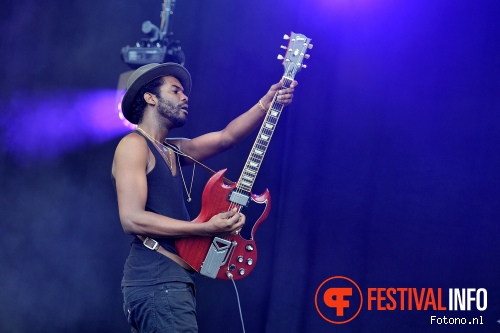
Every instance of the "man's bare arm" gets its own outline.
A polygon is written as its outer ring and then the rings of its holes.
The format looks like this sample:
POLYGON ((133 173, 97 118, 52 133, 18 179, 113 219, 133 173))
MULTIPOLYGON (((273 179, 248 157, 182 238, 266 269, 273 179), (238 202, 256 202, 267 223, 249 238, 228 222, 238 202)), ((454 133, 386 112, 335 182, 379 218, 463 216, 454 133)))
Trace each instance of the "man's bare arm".
MULTIPOLYGON (((232 121, 221 131, 208 133, 190 140, 188 139, 178 139, 170 141, 175 144, 185 153, 198 160, 203 160, 226 150, 230 148, 241 141, 260 125, 265 115, 265 111, 257 102, 251 109, 239 116, 232 121)), ((278 98, 280 102, 286 105, 290 104, 292 100, 294 88, 297 84, 295 80, 289 88, 281 90, 282 82, 273 85, 262 99, 262 103, 268 110, 276 93, 280 91, 278 98)))
POLYGON ((145 139, 134 133, 125 137, 119 144, 116 150, 112 168, 112 172, 115 179, 118 201, 119 214, 122 226, 125 232, 129 234, 138 234, 148 236, 175 237, 190 236, 205 236, 229 234, 242 228, 246 218, 241 214, 233 211, 218 214, 205 223, 188 223, 150 212, 145 210, 147 195, 147 183, 146 179, 148 163, 155 163, 154 157, 150 152, 145 139))

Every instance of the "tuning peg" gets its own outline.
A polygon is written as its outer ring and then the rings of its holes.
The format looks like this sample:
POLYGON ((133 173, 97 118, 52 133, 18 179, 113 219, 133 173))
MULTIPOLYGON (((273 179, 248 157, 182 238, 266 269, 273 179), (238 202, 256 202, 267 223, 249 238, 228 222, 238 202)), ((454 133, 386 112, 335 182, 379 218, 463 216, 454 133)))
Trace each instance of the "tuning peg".
POLYGON ((309 44, 308 47, 310 49, 314 48, 313 47, 313 44, 309 44))
POLYGON ((310 57, 310 55, 309 54, 305 54, 304 57, 305 59, 309 59, 310 57))
POLYGON ((279 47, 285 50, 287 50, 287 47, 282 45, 279 47))
POLYGON ((306 64, 302 64, 301 67, 303 68, 307 68, 307 65, 306 64))
POLYGON ((290 38, 290 36, 285 34, 283 38, 285 40, 289 40, 290 38))
POLYGON ((278 60, 283 60, 284 58, 280 53, 277 57, 278 60))

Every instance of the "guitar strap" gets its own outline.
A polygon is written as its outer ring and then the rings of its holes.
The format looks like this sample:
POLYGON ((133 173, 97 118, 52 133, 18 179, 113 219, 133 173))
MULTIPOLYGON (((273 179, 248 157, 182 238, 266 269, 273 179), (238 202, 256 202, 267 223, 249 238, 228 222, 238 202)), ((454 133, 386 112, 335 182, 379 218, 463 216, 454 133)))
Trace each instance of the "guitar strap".
POLYGON ((145 247, 151 250, 156 251, 170 259, 185 269, 190 272, 194 271, 192 267, 185 261, 183 260, 178 256, 170 252, 164 248, 155 240, 148 237, 140 236, 142 235, 137 235, 137 237, 141 240, 145 247))

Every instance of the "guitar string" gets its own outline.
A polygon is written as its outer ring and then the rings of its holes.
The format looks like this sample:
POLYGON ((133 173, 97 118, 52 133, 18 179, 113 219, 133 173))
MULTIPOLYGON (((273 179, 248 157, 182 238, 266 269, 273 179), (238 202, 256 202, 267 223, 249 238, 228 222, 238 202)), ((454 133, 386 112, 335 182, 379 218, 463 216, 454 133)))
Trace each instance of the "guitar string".
MULTIPOLYGON (((247 191, 241 187, 241 180, 245 174, 245 170, 249 168, 251 162, 257 163, 258 165, 257 169, 252 169, 256 175, 260 168, 264 156, 267 150, 267 147, 265 143, 261 143, 258 136, 250 156, 246 164, 239 181, 234 191, 238 194, 245 195, 245 192, 251 192, 251 188, 247 191), (256 148, 263 149, 260 160, 253 155, 256 148)), ((267 140, 269 142, 271 138, 284 106, 277 100, 278 92, 277 92, 271 103, 270 109, 278 110, 277 116, 273 116, 270 112, 268 112, 261 128, 262 128, 259 134, 263 134, 268 136, 267 140), (273 130, 266 129, 264 124, 269 123, 273 125, 273 130)), ((284 82, 282 88, 280 90, 290 87, 293 80, 286 76, 286 74, 295 64, 291 63, 285 64, 285 74, 282 78, 284 82)), ((236 207, 239 213, 242 207, 230 201, 229 211, 236 207)), ((252 176, 252 186, 256 176, 252 176)), ((293 78, 296 73, 291 73, 293 78)))
MULTIPOLYGON (((265 148, 262 153, 262 157, 260 160, 254 156, 253 152, 256 150, 252 148, 252 153, 247 162, 245 169, 248 169, 251 162, 258 163, 258 169, 252 169, 256 175, 260 168, 260 165, 263 159, 265 153, 267 149, 266 143, 261 143, 259 137, 258 137, 254 146, 254 148, 265 148)), ((283 107, 283 105, 277 101, 278 92, 273 99, 270 109, 274 109, 279 112, 276 117, 272 116, 269 112, 266 116, 264 123, 271 123, 274 127, 277 123, 283 107)), ((284 74, 283 79, 284 80, 283 87, 279 90, 290 87, 293 81, 284 74)), ((261 133, 268 136, 267 140, 271 140, 270 139, 274 131, 268 130, 262 125, 262 129, 261 133)), ((246 192, 250 192, 251 190, 251 186, 249 191, 244 191, 246 190, 242 188, 241 183, 236 186, 235 192, 242 195, 246 192)), ((289 71, 290 67, 292 67, 296 64, 291 63, 285 64, 285 74, 289 71)), ((231 202, 229 207, 229 211, 239 205, 237 205, 231 202)), ((240 182, 245 174, 245 170, 240 177, 240 182)), ((252 176, 252 184, 254 181, 256 176, 252 176)), ((242 209, 240 205, 238 210, 242 209)))
MULTIPOLYGON (((247 191, 243 188, 242 187, 242 179, 245 173, 245 170, 248 169, 251 162, 258 162, 258 160, 253 156, 255 151, 255 149, 258 145, 259 138, 258 136, 253 147, 250 155, 245 165, 244 171, 243 171, 241 177, 240 175, 239 181, 234 191, 238 194, 245 195, 245 192, 250 192, 251 188, 247 191)), ((235 206, 239 206, 238 211, 241 210, 242 207, 232 202, 230 204, 229 210, 230 210, 237 207, 235 206)), ((276 99, 277 93, 276 93, 275 97, 274 97, 270 107, 270 109, 274 108, 274 100, 276 99)), ((269 113, 268 113, 265 118, 263 124, 270 121, 268 121, 269 117, 269 113)), ((255 170, 255 174, 257 174, 258 170, 259 169, 255 170)), ((259 133, 259 136, 263 131, 262 129, 259 133)), ((263 129, 263 125, 260 127, 263 129)), ((253 177, 253 180, 255 180, 255 177, 253 177)))
MULTIPOLYGON (((238 194, 247 195, 245 192, 251 195, 251 185, 247 192, 241 185, 241 181, 245 174, 246 170, 250 168, 250 163, 253 162, 257 164, 257 169, 252 169, 254 173, 252 177, 252 185, 259 170, 268 146, 276 125, 283 109, 283 104, 277 101, 278 92, 276 94, 271 103, 270 109, 278 112, 275 117, 271 112, 268 112, 263 122, 262 129, 259 133, 251 154, 245 166, 245 168, 234 191, 238 194), (262 151, 261 157, 257 158, 254 154, 256 148, 263 150, 262 151), (258 137, 262 134, 267 135, 267 145, 258 137), (273 130, 264 128, 266 123, 273 125, 273 130)), ((293 81, 285 75, 283 77, 283 86, 281 89, 289 88, 293 81)), ((238 212, 241 211, 242 207, 236 203, 230 202, 229 207, 229 211, 236 207, 238 212)), ((228 240, 231 235, 222 238, 228 240)), ((236 233, 237 236, 241 230, 238 230, 236 233)), ((288 67, 292 66, 294 64, 288 64, 288 67)))

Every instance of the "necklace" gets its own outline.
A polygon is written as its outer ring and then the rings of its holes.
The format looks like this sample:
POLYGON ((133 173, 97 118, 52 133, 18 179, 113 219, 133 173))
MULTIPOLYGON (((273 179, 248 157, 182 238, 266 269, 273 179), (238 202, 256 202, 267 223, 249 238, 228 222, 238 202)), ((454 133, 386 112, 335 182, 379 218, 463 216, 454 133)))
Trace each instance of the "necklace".
POLYGON ((163 156, 167 163, 167 164, 172 172, 173 170, 173 165, 171 155, 171 151, 164 145, 146 132, 141 128, 137 126, 137 129, 155 144, 160 152, 163 156))
POLYGON ((162 145, 160 147, 162 154, 168 162, 169 163, 167 163, 171 171, 173 171, 173 165, 171 155, 171 150, 170 150, 166 147, 162 145), (167 153, 168 153, 168 156, 164 154, 167 153))
MULTIPOLYGON (((191 195, 194 177, 195 165, 193 165, 193 169, 191 182, 189 190, 188 190, 183 174, 182 169, 180 166, 180 160, 179 156, 181 154, 168 147, 163 143, 160 142, 146 132, 138 126, 137 129, 139 131, 147 137, 151 141, 156 145, 159 146, 159 150, 166 160, 168 160, 167 164, 172 172, 173 168, 171 155, 173 150, 176 155, 177 153, 177 158, 179 169, 183 183, 185 189, 187 194, 187 201, 191 203, 191 195), (168 152, 168 156, 164 155, 168 152)), ((183 152, 182 155, 186 155, 183 152)))
MULTIPOLYGON (((182 168, 179 167, 179 168, 181 175, 182 180, 187 194, 187 201, 190 202, 191 202, 191 196, 190 196, 192 189, 194 177, 194 174, 196 165, 194 163, 193 165, 193 169, 191 182, 190 186, 189 191, 188 191, 185 180, 183 175, 182 168)), ((180 166, 180 159, 179 155, 181 154, 177 154, 178 165, 180 166)))

